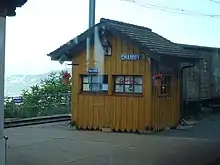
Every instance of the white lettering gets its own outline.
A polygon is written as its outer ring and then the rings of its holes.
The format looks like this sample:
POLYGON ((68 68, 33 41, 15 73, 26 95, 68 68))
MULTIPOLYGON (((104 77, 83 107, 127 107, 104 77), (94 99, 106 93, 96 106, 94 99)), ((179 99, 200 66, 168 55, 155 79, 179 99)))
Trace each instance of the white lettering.
POLYGON ((121 58, 122 61, 127 60, 134 60, 132 61, 140 60, 140 55, 132 54, 123 54, 122 53, 121 58))

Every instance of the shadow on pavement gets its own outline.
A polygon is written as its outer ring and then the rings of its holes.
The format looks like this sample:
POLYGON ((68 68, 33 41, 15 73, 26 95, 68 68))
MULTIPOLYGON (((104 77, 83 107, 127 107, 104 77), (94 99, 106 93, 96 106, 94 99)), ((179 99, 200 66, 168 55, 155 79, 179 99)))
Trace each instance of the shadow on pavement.
POLYGON ((161 136, 175 138, 182 138, 188 140, 202 141, 199 145, 195 146, 191 146, 187 149, 186 147, 184 152, 182 152, 182 155, 178 155, 176 160, 174 159, 170 160, 169 164, 176 164, 174 163, 180 164, 180 161, 184 163, 187 159, 192 165, 193 160, 196 160, 195 164, 198 164, 198 162, 201 162, 201 165, 205 163, 205 164, 210 165, 220 165, 220 118, 218 115, 217 117, 205 119, 200 121, 196 124, 192 126, 192 128, 181 130, 174 130, 163 132, 153 135, 154 136, 161 136))

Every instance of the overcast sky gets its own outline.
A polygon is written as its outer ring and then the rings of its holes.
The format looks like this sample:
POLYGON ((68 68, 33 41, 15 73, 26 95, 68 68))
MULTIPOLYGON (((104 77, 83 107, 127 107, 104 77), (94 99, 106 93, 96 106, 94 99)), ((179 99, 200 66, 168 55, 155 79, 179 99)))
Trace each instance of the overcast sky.
MULTIPOLYGON (((17 10, 17 17, 7 18, 6 53, 6 76, 17 74, 36 74, 43 73, 67 67, 51 60, 45 55, 47 54, 76 36, 88 28, 88 6, 89 0, 29 0, 22 8, 17 10)), ((164 6, 174 8, 179 8, 193 11, 196 13, 203 13, 220 15, 220 4, 212 2, 208 0, 137 0, 137 3, 126 2, 119 0, 96 0, 96 23, 103 17, 149 27, 155 32, 169 39, 174 42, 210 46, 220 47, 220 35, 219 31, 220 27, 220 17, 191 16, 162 11, 157 8, 152 8, 146 7, 146 4, 164 6)))

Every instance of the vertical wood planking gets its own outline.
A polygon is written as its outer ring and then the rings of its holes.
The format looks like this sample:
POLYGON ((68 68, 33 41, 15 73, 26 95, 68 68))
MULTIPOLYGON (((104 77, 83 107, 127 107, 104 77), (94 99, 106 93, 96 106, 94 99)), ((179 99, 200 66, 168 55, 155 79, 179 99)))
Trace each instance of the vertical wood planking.
MULTIPOLYGON (((121 61, 120 56, 122 53, 141 54, 140 50, 136 47, 123 41, 118 37, 111 37, 110 41, 112 45, 112 56, 105 57, 104 73, 108 75, 109 90, 107 95, 101 95, 81 94, 78 92, 73 92, 72 103, 72 107, 74 110, 74 119, 79 126, 83 128, 94 128, 111 127, 112 129, 126 131, 135 131, 143 129, 147 126, 153 126, 156 128, 162 128, 168 125, 175 125, 177 122, 179 114, 179 81, 174 77, 172 88, 172 94, 170 98, 158 98, 159 90, 156 88, 151 86, 151 67, 146 57, 144 55, 140 61, 121 61), (113 85, 112 75, 143 75, 143 96, 135 96, 115 95, 113 85)), ((74 72, 74 88, 81 89, 79 75, 80 74, 86 73, 85 66, 85 51, 75 57, 73 61, 77 61, 81 65, 74 72)), ((89 66, 94 68, 94 53, 91 53, 92 55, 89 66)), ((93 52, 93 46, 90 50, 93 52)))
MULTIPOLYGON (((171 95, 169 96, 163 97, 159 97, 159 87, 152 87, 152 119, 152 126, 156 129, 161 129, 166 127, 167 126, 176 126, 178 123, 179 118, 180 114, 180 86, 179 75, 175 75, 175 69, 173 69, 172 77, 171 90, 171 95)), ((177 64, 174 64, 174 68, 175 66, 177 64)))

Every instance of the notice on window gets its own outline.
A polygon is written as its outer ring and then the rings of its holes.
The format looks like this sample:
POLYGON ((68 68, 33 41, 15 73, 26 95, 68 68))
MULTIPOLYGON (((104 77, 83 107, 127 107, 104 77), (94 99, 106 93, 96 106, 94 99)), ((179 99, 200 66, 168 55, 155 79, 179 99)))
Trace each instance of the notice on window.
POLYGON ((88 76, 84 76, 83 79, 83 83, 89 83, 89 77, 88 76))
POLYGON ((108 91, 108 84, 103 84, 102 87, 103 92, 104 91, 108 91))
POLYGON ((90 91, 90 84, 83 84, 83 91, 90 91))

